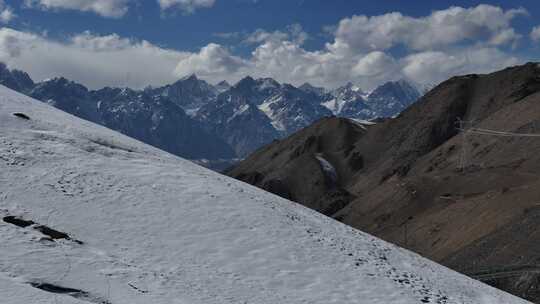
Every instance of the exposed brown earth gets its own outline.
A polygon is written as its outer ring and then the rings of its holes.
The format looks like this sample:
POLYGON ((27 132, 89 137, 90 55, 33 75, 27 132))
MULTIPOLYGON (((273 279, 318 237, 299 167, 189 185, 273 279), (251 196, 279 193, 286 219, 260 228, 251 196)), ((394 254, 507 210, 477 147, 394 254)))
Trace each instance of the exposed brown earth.
POLYGON ((414 105, 397 117, 374 125, 362 125, 347 119, 333 118, 324 119, 284 140, 277 141, 257 151, 244 161, 228 171, 229 175, 293 200, 333 217, 345 223, 410 249, 452 268, 474 276, 479 273, 499 273, 502 277, 482 279, 493 285, 540 304, 540 275, 535 270, 540 263, 540 137, 512 135, 492 132, 509 132, 519 134, 540 134, 540 66, 534 62, 487 75, 471 75, 452 78, 435 88, 414 105), (322 167, 320 158, 327 160, 336 170, 336 180, 322 167), (517 267, 520 271, 500 272, 507 267, 517 267), (459 130, 458 120, 462 120, 467 133, 459 130))

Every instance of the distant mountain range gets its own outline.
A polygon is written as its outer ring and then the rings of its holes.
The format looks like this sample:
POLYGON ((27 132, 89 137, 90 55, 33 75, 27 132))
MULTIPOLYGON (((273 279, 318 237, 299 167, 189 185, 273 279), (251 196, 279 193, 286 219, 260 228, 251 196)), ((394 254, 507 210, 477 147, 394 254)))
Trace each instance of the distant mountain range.
POLYGON ((6 65, 0 64, 0 83, 77 116, 113 129, 169 152, 193 160, 222 161, 228 159, 242 158, 264 145, 287 136, 324 117, 337 116, 361 120, 395 116, 421 97, 420 90, 407 81, 387 82, 368 94, 350 83, 337 89, 329 91, 306 83, 299 87, 288 84, 282 84, 271 78, 254 79, 249 76, 232 85, 224 81, 214 86, 192 75, 166 86, 141 90, 125 88, 105 88, 97 90, 89 90, 84 86, 64 78, 56 78, 36 83, 23 71, 8 69, 6 65))

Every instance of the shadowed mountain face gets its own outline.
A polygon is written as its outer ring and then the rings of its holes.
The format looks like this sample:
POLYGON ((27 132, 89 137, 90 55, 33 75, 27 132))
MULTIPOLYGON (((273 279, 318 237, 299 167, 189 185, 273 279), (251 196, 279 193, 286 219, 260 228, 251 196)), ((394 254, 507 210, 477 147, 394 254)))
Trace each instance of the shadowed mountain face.
POLYGON ((396 82, 389 82, 384 84, 371 93, 367 102, 372 111, 376 113, 381 117, 391 117, 399 113, 404 110, 421 97, 421 96, 417 89, 410 84, 404 81, 400 81, 396 82))
POLYGON ((438 86, 394 119, 382 120, 374 125, 363 125, 347 119, 333 118, 324 119, 289 137, 261 149, 227 172, 232 176, 308 206, 350 225, 411 249, 453 268, 532 301, 540 302, 540 277, 537 272, 540 261, 540 152, 540 66, 534 62, 487 75, 471 75, 453 78, 438 86), (457 123, 460 119, 466 132, 461 132, 457 123))
POLYGON ((272 127, 270 119, 259 110, 256 105, 250 102, 246 97, 234 91, 228 91, 219 95, 216 101, 205 105, 197 112, 197 118, 205 127, 208 131, 217 134, 227 142, 230 146, 234 148, 236 155, 245 156, 259 147, 275 139, 280 137, 279 133, 272 127))
POLYGON ((194 115, 200 107, 214 100, 217 95, 218 90, 206 82, 198 79, 194 74, 178 81, 173 84, 152 90, 149 90, 154 94, 169 98, 177 105, 186 111, 189 115, 194 115))

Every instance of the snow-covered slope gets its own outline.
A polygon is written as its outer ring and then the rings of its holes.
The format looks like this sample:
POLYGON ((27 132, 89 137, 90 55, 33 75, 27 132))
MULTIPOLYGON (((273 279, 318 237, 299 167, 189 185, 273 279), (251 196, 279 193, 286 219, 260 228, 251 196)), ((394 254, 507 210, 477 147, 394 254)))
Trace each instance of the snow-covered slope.
POLYGON ((110 304, 171 303, 437 303, 505 304, 526 302, 460 275, 413 254, 348 227, 300 206, 242 183, 215 173, 104 128, 79 119, 0 86, 0 217, 0 297, 5 304, 49 303, 110 304), (31 118, 17 117, 13 113, 22 113, 31 118))

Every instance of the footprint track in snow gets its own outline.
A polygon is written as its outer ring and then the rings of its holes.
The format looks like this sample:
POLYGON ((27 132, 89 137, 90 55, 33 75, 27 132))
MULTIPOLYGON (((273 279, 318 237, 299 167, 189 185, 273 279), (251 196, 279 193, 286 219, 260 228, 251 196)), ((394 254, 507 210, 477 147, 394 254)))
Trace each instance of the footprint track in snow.
MULTIPOLYGON (((372 277, 381 277, 382 275, 386 278, 393 281, 398 287, 410 290, 418 296, 419 303, 447 304, 449 300, 448 296, 439 290, 432 290, 426 287, 426 282, 421 278, 413 274, 406 272, 401 272, 390 264, 388 260, 387 254, 391 252, 391 249, 382 246, 374 241, 370 244, 370 248, 367 253, 367 257, 358 253, 360 250, 351 247, 345 242, 327 236, 320 229, 314 228, 309 228, 305 231, 315 242, 330 247, 330 250, 338 250, 342 253, 344 257, 349 258, 351 262, 351 267, 355 267, 362 271, 365 276, 372 277)), ((294 214, 287 213, 285 217, 289 221, 296 225, 303 225, 301 218, 294 214)), ((277 206, 271 202, 265 205, 275 211, 277 206)))

